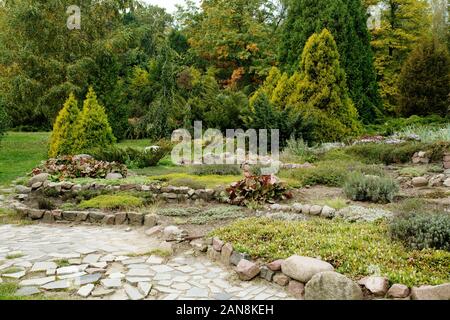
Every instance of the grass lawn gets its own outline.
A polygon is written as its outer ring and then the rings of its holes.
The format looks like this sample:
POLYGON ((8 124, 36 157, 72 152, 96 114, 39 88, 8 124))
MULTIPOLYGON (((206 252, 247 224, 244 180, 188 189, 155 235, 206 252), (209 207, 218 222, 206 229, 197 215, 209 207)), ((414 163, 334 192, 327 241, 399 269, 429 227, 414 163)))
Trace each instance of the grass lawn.
MULTIPOLYGON (((47 132, 9 132, 0 143, 0 185, 8 185, 15 179, 28 173, 43 160, 47 159, 48 142, 51 133, 47 132)), ((124 140, 117 144, 120 147, 132 147, 141 148, 152 145, 150 139, 143 139, 139 140, 124 140)), ((170 168, 173 172, 174 167, 170 168)), ((147 171, 151 172, 152 168, 147 171)), ((145 175, 145 170, 142 171, 145 175)), ((156 171, 162 169, 156 169, 156 171)))
POLYGON ((50 134, 45 132, 37 133, 15 132, 9 132, 0 143, 0 185, 8 185, 13 180, 20 176, 23 176, 39 164, 39 162, 46 159, 47 155, 47 145, 50 134))
POLYGON ((450 257, 450 252, 438 250, 408 250, 399 242, 391 240, 388 231, 388 226, 384 223, 350 223, 333 220, 315 219, 299 222, 291 222, 279 221, 261 218, 250 218, 239 220, 222 228, 216 230, 211 233, 226 242, 231 242, 237 251, 249 253, 252 257, 270 261, 280 258, 286 258, 294 254, 312 257, 320 257, 334 266, 337 271, 357 279, 369 274, 371 269, 379 270, 381 275, 387 276, 392 283, 402 283, 407 285, 438 284, 450 281, 449 265, 450 257))

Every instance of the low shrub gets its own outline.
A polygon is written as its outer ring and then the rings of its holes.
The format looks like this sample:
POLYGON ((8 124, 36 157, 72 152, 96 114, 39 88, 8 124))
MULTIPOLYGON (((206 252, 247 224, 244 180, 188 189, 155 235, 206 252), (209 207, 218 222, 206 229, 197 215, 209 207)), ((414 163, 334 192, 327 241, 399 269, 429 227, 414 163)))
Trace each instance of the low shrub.
POLYGON ((158 215, 174 217, 182 217, 191 216, 199 213, 202 211, 198 208, 194 207, 189 207, 187 208, 161 208, 156 211, 158 215))
POLYGON ((244 216, 241 207, 221 206, 216 206, 218 207, 213 207, 205 211, 200 212, 199 214, 189 220, 189 223, 196 224, 204 224, 208 223, 212 221, 229 219, 234 218, 240 218, 244 216))
POLYGON ((394 144, 374 143, 358 144, 350 146, 344 149, 346 153, 357 157, 367 163, 382 163, 386 164, 401 163, 405 163, 410 162, 413 155, 416 152, 426 149, 426 144, 418 142, 406 142, 399 144, 394 144))
POLYGON ((94 178, 105 178, 108 173, 117 172, 125 176, 127 175, 127 169, 125 165, 113 162, 99 161, 88 157, 66 156, 62 156, 57 158, 52 158, 46 161, 40 166, 32 170, 32 174, 35 175, 45 172, 55 177, 59 180, 63 180, 73 178, 87 177, 94 178))
POLYGON ((112 146, 103 148, 95 148, 88 151, 88 153, 98 160, 113 162, 117 162, 122 164, 126 164, 131 167, 139 168, 143 168, 155 166, 171 151, 172 143, 162 140, 158 143, 157 148, 141 149, 131 147, 121 148, 112 146))
POLYGON ((347 161, 343 162, 337 161, 322 161, 324 162, 316 163, 314 167, 306 168, 302 168, 289 170, 285 170, 281 171, 280 176, 284 178, 289 178, 298 181, 300 187, 308 185, 324 185, 328 186, 335 187, 341 186, 347 174, 349 169, 347 161))
POLYGON ((123 209, 135 207, 139 207, 143 205, 142 199, 129 195, 123 195, 117 194, 119 195, 101 195, 93 198, 89 200, 85 200, 80 203, 79 207, 83 209, 89 208, 106 209, 123 209))
POLYGON ((411 213, 413 214, 400 215, 393 219, 390 226, 390 231, 393 239, 400 240, 412 249, 422 249, 429 248, 440 249, 450 251, 450 215, 443 213, 439 214, 433 213, 411 213))
POLYGON ((343 190, 347 197, 355 201, 367 201, 384 203, 391 202, 399 189, 397 182, 389 177, 382 177, 370 175, 366 175, 356 172, 349 175, 344 183, 343 190))
POLYGON ((351 277, 356 280, 371 273, 371 265, 379 269, 381 275, 388 277, 391 283, 402 283, 409 286, 428 284, 432 285, 449 282, 448 262, 450 258, 450 252, 430 249, 416 250, 405 248, 401 242, 392 240, 389 234, 389 226, 386 222, 372 223, 351 223, 342 221, 321 219, 311 219, 304 221, 289 222, 262 218, 250 218, 238 220, 224 227, 215 230, 209 235, 218 237, 223 241, 232 243, 233 247, 236 251, 248 253, 253 258, 269 262, 278 259, 283 259, 295 254, 303 256, 318 257, 332 264, 337 271, 351 277))
POLYGON ((402 176, 413 177, 417 177, 422 176, 427 173, 427 168, 423 167, 406 167, 399 170, 399 174, 402 176))
POLYGON ((233 165, 222 164, 218 165, 196 165, 192 166, 191 172, 192 174, 201 176, 206 175, 240 175, 242 172, 239 166, 237 165, 233 165))
POLYGON ((232 203, 238 205, 245 205, 250 202, 272 202, 278 200, 283 200, 291 198, 292 194, 287 189, 284 184, 280 183, 276 177, 272 175, 266 176, 252 176, 244 178, 244 179, 234 183, 229 187, 226 190, 232 203))

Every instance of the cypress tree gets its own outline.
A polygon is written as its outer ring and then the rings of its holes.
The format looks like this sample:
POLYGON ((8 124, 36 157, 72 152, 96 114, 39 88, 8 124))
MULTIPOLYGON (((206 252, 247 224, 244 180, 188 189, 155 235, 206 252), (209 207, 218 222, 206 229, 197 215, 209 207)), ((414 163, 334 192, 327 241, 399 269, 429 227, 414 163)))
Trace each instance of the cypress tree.
POLYGON ((399 92, 399 111, 402 116, 438 114, 442 116, 447 116, 450 112, 449 90, 450 86, 450 58, 449 53, 445 45, 440 44, 432 39, 428 39, 420 43, 411 53, 404 64, 400 73, 398 86, 399 92))
POLYGON ((74 142, 74 150, 77 152, 81 152, 94 147, 105 147, 113 144, 116 140, 114 136, 105 111, 104 107, 99 104, 94 90, 90 87, 83 105, 83 109, 79 116, 74 128, 73 138, 74 142))
POLYGON ((360 124, 358 120, 358 113, 348 93, 345 71, 341 66, 339 60, 339 55, 336 44, 330 32, 326 28, 319 34, 313 34, 307 42, 304 48, 301 59, 301 80, 297 85, 289 99, 288 105, 291 106, 301 114, 304 121, 310 124, 313 129, 312 135, 314 140, 323 142, 338 141, 346 137, 352 136, 356 134, 360 131, 360 124))
POLYGON ((77 101, 73 93, 71 93, 65 103, 63 107, 60 111, 55 121, 53 128, 52 134, 50 140, 50 146, 48 155, 53 158, 59 155, 66 155, 71 154, 73 147, 73 134, 74 126, 77 121, 80 112, 77 101))
POLYGON ((380 113, 379 109, 381 105, 373 62, 373 56, 370 45, 370 38, 366 22, 367 17, 360 0, 296 0, 290 2, 287 17, 282 36, 282 43, 280 51, 280 59, 287 67, 290 72, 294 72, 298 66, 298 59, 309 37, 314 33, 318 33, 326 27, 332 34, 337 44, 340 55, 341 63, 345 70, 348 80, 349 93, 355 104, 362 119, 366 122, 372 122, 380 113))

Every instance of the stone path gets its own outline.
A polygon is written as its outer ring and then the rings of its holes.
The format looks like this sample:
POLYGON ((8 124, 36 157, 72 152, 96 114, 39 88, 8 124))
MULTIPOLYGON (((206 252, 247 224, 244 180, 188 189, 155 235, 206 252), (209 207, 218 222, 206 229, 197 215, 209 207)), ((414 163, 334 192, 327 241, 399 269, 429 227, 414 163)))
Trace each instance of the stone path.
POLYGON ((155 253, 169 250, 168 243, 146 236, 142 229, 134 229, 92 226, 84 226, 48 225, 41 224, 25 226, 0 225, 0 282, 15 281, 19 283, 18 295, 49 294, 55 292, 64 293, 66 298, 84 299, 168 299, 172 300, 197 299, 252 299, 263 300, 286 299, 290 298, 283 288, 259 279, 249 282, 239 281, 233 272, 220 265, 211 262, 204 256, 195 256, 193 251, 189 250, 169 258, 161 258, 155 253))

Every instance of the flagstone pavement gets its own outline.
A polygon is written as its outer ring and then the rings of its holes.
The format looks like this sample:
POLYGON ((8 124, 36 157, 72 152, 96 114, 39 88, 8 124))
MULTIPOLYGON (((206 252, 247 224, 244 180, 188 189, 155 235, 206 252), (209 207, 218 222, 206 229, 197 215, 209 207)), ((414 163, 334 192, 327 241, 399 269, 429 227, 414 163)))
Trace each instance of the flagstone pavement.
POLYGON ((169 243, 163 242, 156 238, 147 236, 142 229, 132 229, 125 227, 111 227, 87 225, 55 225, 38 224, 25 226, 7 225, 0 225, 0 282, 14 281, 20 285, 16 295, 26 296, 41 295, 50 297, 54 294, 63 299, 88 299, 139 300, 143 299, 192 300, 204 299, 227 300, 253 299, 264 300, 291 299, 285 289, 260 279, 248 282, 240 281, 231 269, 210 261, 203 255, 196 255, 193 250, 185 250, 166 258, 156 255, 167 251, 169 243))

